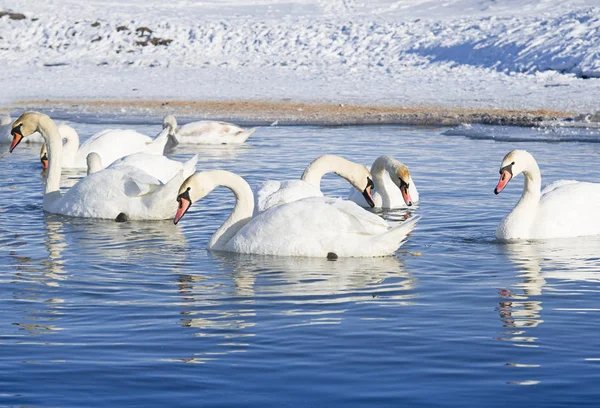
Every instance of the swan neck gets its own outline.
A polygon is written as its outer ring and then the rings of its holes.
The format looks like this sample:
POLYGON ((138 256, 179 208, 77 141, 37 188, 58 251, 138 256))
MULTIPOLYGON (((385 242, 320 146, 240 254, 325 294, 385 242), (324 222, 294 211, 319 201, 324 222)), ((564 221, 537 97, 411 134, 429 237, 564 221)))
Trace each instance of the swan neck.
POLYGON ((531 201, 537 203, 539 202, 541 195, 541 174, 538 165, 534 161, 523 171, 524 179, 524 186, 523 193, 521 201, 531 201))
POLYGON ((208 245, 209 249, 220 250, 224 249, 229 241, 236 235, 239 230, 251 220, 254 209, 254 199, 252 190, 246 181, 241 177, 230 172, 219 170, 209 172, 215 187, 222 186, 231 190, 235 197, 236 203, 230 215, 217 231, 213 235, 208 245))
POLYGON ((349 181, 350 181, 350 169, 353 163, 341 157, 332 155, 325 155, 318 158, 308 165, 301 178, 304 181, 316 187, 320 190, 320 183, 323 176, 328 173, 335 173, 349 181))
POLYGON ((48 156, 48 167, 45 194, 48 194, 60 190, 60 182, 62 166, 62 150, 63 148, 61 136, 55 123, 50 118, 43 116, 39 118, 38 130, 43 137, 46 143, 48 156))
POLYGON ((376 192, 381 196, 383 208, 392 206, 392 198, 387 188, 386 189, 385 177, 389 175, 390 178, 394 176, 395 172, 395 168, 389 157, 385 156, 382 156, 376 159, 371 168, 371 172, 376 192))
POLYGON ((61 136, 61 140, 64 139, 65 141, 63 145, 63 156, 71 157, 75 156, 79 148, 80 141, 77 133, 74 129, 66 126, 64 126, 65 129, 62 133, 59 126, 59 133, 61 136))

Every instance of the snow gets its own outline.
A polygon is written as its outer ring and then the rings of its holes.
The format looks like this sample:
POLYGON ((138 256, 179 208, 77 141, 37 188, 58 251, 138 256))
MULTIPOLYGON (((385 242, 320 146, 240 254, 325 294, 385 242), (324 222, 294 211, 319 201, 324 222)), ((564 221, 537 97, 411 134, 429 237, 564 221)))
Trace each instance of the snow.
POLYGON ((66 99, 245 100, 287 100, 417 107, 528 109, 549 109, 576 112, 595 112, 600 85, 600 1, 585 0, 558 1, 548 0, 381 0, 257 0, 176 0, 168 2, 152 0, 44 0, 0 0, 0 9, 26 14, 27 19, 0 18, 0 64, 2 71, 0 103, 5 106, 20 100, 66 99))

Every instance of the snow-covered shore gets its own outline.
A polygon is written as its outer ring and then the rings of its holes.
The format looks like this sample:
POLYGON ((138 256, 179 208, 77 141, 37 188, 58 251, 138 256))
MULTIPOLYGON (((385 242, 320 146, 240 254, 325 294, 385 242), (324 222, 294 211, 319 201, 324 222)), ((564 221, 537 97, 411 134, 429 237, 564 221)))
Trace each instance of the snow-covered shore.
POLYGON ((0 0, 0 8, 22 14, 26 18, 0 17, 0 65, 2 69, 0 105, 6 106, 34 106, 39 100, 194 101, 281 101, 436 109, 548 110, 581 113, 598 111, 600 84, 600 11, 596 0, 572 0, 567 2, 506 0, 501 6, 491 0, 448 0, 441 4, 432 0, 377 0, 373 2, 300 0, 260 0, 251 5, 241 0, 177 1, 167 5, 157 1, 113 0, 79 2, 72 0, 50 0, 43 3, 31 0, 0 0))

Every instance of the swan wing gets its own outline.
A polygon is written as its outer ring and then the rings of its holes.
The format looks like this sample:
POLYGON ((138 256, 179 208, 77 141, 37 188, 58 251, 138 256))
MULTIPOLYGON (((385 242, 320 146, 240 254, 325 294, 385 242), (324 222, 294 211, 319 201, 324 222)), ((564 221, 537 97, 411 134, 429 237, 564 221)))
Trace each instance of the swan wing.
POLYGON ((546 186, 541 192, 542 197, 563 186, 580 183, 578 181, 574 180, 559 180, 557 181, 552 183, 546 186))
POLYGON ((242 144, 255 130, 254 128, 247 130, 231 123, 216 121, 199 121, 186 124, 179 127, 176 132, 176 137, 181 143, 204 144, 242 144))
POLYGON ((230 123, 219 121, 199 121, 193 122, 180 126, 177 130, 177 133, 182 136, 193 136, 203 134, 214 134, 218 135, 235 134, 245 130, 244 129, 236 125, 230 123))
POLYGON ((83 165, 77 167, 85 167, 85 161, 88 154, 92 152, 99 153, 103 166, 108 166, 118 159, 127 155, 147 150, 147 145, 152 142, 152 138, 132 130, 106 130, 93 136, 85 142, 81 144, 77 153, 76 163, 83 165))
POLYGON ((155 155, 143 152, 126 156, 116 161, 108 167, 113 168, 127 166, 131 166, 141 170, 151 176, 157 179, 162 183, 166 183, 173 178, 174 175, 183 168, 184 170, 184 175, 186 178, 194 172, 198 158, 197 154, 185 163, 170 159, 161 155, 155 155))
POLYGON ((131 197, 140 197, 152 193, 163 184, 159 179, 137 168, 133 167, 124 166, 119 168, 123 173, 122 180, 123 190, 126 196, 131 197))
POLYGON ((255 212, 259 213, 276 206, 292 202, 309 197, 322 197, 323 195, 319 189, 311 184, 301 180, 283 181, 268 180, 260 185, 255 195, 255 212))
POLYGON ((561 180, 550 185, 543 190, 533 227, 534 231, 534 238, 547 238, 579 236, 600 234, 600 187, 599 183, 580 182, 569 180, 561 180))
POLYGON ((389 224, 381 217, 373 213, 368 211, 351 201, 339 199, 326 199, 335 208, 347 216, 352 226, 350 230, 355 232, 369 234, 376 234, 384 232, 389 228, 389 224))

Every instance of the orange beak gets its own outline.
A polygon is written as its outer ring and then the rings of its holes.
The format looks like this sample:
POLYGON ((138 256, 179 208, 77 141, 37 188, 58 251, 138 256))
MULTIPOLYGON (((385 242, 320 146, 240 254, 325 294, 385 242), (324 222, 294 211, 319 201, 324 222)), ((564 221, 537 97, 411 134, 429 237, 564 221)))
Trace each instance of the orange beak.
POLYGON ((512 173, 507 169, 505 168, 500 171, 500 179, 494 191, 495 194, 499 194, 506 186, 511 179, 512 177, 512 173))
POLYGON ((174 224, 177 224, 185 214, 190 207, 192 203, 190 198, 189 195, 189 187, 188 189, 177 197, 177 201, 179 204, 174 220, 174 224))
POLYGON ((13 136, 13 139, 9 149, 9 152, 12 153, 12 152, 16 146, 20 143, 23 138, 22 133, 21 135, 18 131, 14 131, 12 132, 13 136))
POLYGON ((47 170, 48 169, 48 165, 49 163, 48 158, 46 153, 44 153, 44 155, 40 158, 43 170, 47 170))
POLYGON ((412 206, 412 200, 408 190, 408 185, 404 183, 403 183, 400 189, 402 194, 402 196, 407 206, 412 206))

